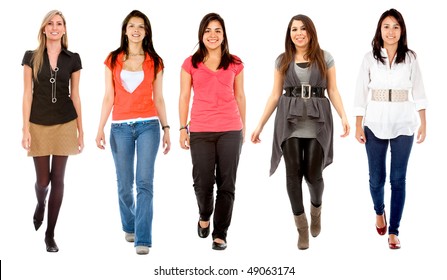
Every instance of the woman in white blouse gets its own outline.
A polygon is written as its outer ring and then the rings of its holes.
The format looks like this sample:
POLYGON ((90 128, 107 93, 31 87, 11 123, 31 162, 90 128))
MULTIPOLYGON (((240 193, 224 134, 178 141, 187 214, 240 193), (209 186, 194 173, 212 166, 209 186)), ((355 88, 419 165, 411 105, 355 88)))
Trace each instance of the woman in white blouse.
POLYGON ((427 101, 421 74, 415 52, 408 48, 405 23, 401 13, 393 8, 384 12, 379 19, 375 35, 372 41, 372 50, 365 55, 360 70, 357 82, 355 100, 356 132, 356 140, 365 145, 368 159, 370 191, 376 214, 376 229, 379 235, 385 235, 388 227, 389 238, 388 243, 390 249, 400 249, 399 228, 405 201, 406 173, 408 162, 414 139, 414 134, 417 130, 417 143, 422 143, 426 136, 426 123, 425 110, 427 106, 427 101), (391 194, 389 221, 389 226, 387 223, 384 200, 384 188, 386 177, 386 157, 389 145, 391 152, 390 174, 391 194))

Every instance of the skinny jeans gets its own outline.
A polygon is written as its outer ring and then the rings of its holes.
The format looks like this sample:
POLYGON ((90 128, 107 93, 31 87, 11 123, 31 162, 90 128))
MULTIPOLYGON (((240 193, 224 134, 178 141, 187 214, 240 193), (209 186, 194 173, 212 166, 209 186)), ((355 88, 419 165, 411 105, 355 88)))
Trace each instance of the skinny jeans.
POLYGON ((384 188, 386 177, 386 160, 388 147, 390 147, 391 157, 390 168, 391 202, 389 227, 388 230, 389 234, 393 234, 398 235, 400 223, 404 207, 406 194, 406 177, 407 167, 413 143, 414 135, 409 136, 401 135, 392 139, 383 139, 377 138, 371 130, 365 126, 364 131, 366 139, 365 145, 368 159, 369 171, 369 179, 370 191, 375 211, 378 216, 384 214, 385 205, 384 200, 384 188))

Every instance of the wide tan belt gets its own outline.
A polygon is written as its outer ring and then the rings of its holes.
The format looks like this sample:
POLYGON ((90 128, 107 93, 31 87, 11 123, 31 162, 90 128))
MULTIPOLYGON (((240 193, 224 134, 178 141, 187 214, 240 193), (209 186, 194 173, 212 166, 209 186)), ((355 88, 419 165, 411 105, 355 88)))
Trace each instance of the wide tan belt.
POLYGON ((408 90, 385 89, 375 89, 373 90, 372 91, 372 100, 375 101, 396 102, 401 102, 408 101, 408 90))

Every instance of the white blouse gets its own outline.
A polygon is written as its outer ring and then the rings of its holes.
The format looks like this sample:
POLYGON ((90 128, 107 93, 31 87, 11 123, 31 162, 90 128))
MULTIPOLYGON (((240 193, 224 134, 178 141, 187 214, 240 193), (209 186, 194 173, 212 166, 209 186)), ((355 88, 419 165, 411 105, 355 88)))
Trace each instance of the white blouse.
POLYGON ((354 103, 354 112, 355 116, 363 116, 363 125, 369 127, 376 137, 383 139, 391 139, 403 135, 413 135, 419 125, 418 111, 426 108, 428 103, 418 62, 415 56, 408 52, 404 62, 396 64, 394 59, 390 67, 386 50, 382 48, 382 55, 385 59, 386 63, 384 64, 376 60, 371 51, 366 54, 361 65, 357 81, 354 103), (408 101, 401 102, 375 101, 371 101, 371 90, 376 89, 385 89, 408 90, 409 96, 408 101))

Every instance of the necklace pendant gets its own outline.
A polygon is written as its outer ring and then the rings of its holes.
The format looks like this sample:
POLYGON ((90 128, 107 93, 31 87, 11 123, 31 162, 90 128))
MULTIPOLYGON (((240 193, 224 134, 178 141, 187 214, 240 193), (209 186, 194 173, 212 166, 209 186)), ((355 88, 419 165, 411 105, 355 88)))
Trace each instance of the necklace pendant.
POLYGON ((57 87, 56 83, 57 79, 57 72, 59 71, 59 67, 56 66, 54 69, 54 75, 50 65, 50 73, 51 77, 49 81, 50 81, 51 85, 51 97, 52 95, 51 101, 53 104, 57 102, 56 94, 57 87))

